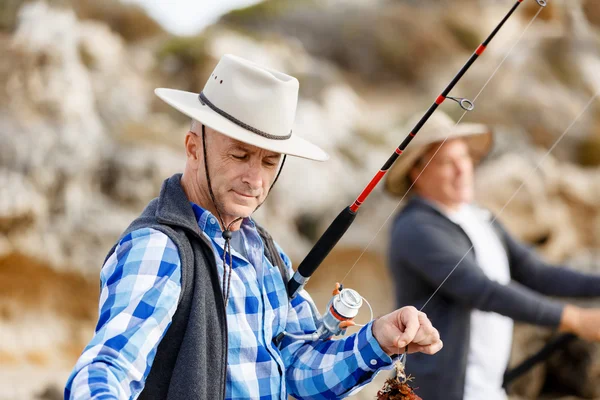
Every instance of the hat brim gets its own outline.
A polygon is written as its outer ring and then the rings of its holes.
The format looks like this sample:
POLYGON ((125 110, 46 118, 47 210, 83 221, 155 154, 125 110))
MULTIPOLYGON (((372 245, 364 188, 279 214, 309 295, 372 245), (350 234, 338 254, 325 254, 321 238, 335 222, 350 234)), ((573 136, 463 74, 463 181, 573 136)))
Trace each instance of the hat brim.
POLYGON ((275 140, 266 138, 248 130, 227 119, 200 102, 197 93, 165 88, 157 88, 154 93, 162 100, 174 108, 191 118, 200 122, 224 135, 248 144, 267 150, 275 152, 317 161, 326 161, 329 157, 327 153, 320 148, 295 134, 288 139, 282 140, 275 140))
MULTIPOLYGON (((410 188, 407 177, 409 172, 420 157, 424 155, 431 145, 442 142, 443 140, 428 143, 412 148, 408 147, 387 173, 384 185, 384 189, 390 194, 398 197, 406 195, 410 188)), ((447 140, 462 139, 466 142, 475 165, 479 163, 489 152, 492 148, 493 140, 492 130, 488 126, 483 124, 466 123, 455 126, 453 131, 447 140)))

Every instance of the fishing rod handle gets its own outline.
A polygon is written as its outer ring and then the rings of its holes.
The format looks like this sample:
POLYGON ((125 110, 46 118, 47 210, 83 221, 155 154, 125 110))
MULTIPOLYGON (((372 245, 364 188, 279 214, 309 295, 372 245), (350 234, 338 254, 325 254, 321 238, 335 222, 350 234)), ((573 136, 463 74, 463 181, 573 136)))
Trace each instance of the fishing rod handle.
POLYGON ((292 278, 289 282, 287 288, 289 297, 294 298, 297 292, 301 290, 311 276, 335 246, 351 225, 356 217, 356 213, 351 210, 350 207, 346 207, 333 221, 324 233, 299 265, 297 270, 292 278))

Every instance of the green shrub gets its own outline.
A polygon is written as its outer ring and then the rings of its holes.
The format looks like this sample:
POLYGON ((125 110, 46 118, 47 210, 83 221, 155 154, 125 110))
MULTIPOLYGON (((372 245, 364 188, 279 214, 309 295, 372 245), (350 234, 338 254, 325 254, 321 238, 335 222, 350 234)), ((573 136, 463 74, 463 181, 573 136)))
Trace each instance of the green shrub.
POLYGON ((468 26, 465 25, 464 22, 453 19, 446 19, 446 26, 450 32, 457 40, 465 50, 470 51, 474 51, 482 41, 482 38, 479 37, 478 33, 468 26))
POLYGON ((265 0, 254 5, 230 11, 222 17, 223 21, 233 23, 237 23, 252 22, 263 19, 272 19, 280 16, 293 7, 298 5, 298 3, 309 3, 309 0, 298 0, 294 1, 286 0, 265 0))
MULTIPOLYGON (((104 22, 115 32, 122 36, 126 41, 130 42, 148 38, 165 33, 164 29, 139 6, 132 4, 125 4, 118 0, 46 0, 50 5, 55 6, 72 8, 80 19, 89 19, 104 22)), ((13 32, 16 27, 18 11, 22 5, 31 0, 0 0, 0 31, 13 32)))
POLYGON ((168 80, 179 89, 197 92, 204 84, 209 73, 208 69, 213 66, 212 59, 206 50, 206 40, 203 36, 181 37, 176 37, 170 38, 162 43, 156 53, 160 66, 160 72, 167 75, 163 78, 168 80))
POLYGON ((164 42, 157 52, 157 56, 160 61, 163 61, 169 58, 174 58, 177 62, 181 63, 184 68, 195 68, 204 64, 208 58, 206 50, 206 39, 202 36, 183 37, 175 36, 164 42))
POLYGON ((164 29, 139 6, 134 4, 125 4, 117 0, 71 0, 72 6, 77 15, 81 19, 88 19, 100 21, 106 23, 112 30, 120 35, 126 42, 131 42, 153 37, 165 33, 164 29))
POLYGON ((0 32, 4 31, 9 33, 14 31, 16 27, 18 11, 22 4, 24 4, 26 0, 0 0, 0 32))

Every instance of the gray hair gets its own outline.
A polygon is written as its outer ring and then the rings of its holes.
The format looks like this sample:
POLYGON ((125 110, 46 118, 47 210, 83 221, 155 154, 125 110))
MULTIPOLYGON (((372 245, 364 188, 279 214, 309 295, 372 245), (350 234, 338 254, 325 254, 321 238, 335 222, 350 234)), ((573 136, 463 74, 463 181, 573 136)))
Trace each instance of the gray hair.
POLYGON ((190 125, 190 131, 196 133, 200 133, 201 131, 201 126, 202 124, 198 121, 194 119, 192 119, 190 125))

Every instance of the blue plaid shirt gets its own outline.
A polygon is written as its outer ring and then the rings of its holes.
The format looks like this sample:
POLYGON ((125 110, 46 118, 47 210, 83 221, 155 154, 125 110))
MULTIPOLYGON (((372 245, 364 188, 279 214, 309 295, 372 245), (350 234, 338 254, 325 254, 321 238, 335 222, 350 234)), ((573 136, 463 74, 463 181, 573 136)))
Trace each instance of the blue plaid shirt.
MULTIPOLYGON (((342 398, 370 381, 378 370, 391 365, 392 361, 382 350, 372 334, 372 322, 356 333, 339 340, 308 342, 285 338, 279 349, 273 345, 273 339, 283 330, 298 334, 315 332, 318 315, 314 315, 308 294, 304 291, 290 303, 279 269, 266 259, 262 241, 251 218, 243 220, 240 232, 244 245, 241 254, 233 248, 233 268, 227 313, 228 333, 228 357, 226 391, 226 399, 287 399, 287 393, 299 399, 342 398)), ((164 233, 151 229, 141 229, 124 236, 101 270, 101 289, 99 318, 94 337, 84 350, 68 380, 65 391, 65 399, 135 399, 143 389, 160 341, 166 333, 176 309, 181 289, 180 259, 176 246, 164 233)), ((212 213, 192 204, 201 231, 211 240, 221 280, 223 271, 222 258, 224 242, 219 225, 212 213)), ((280 250, 288 269, 292 272, 290 259, 280 250)))

